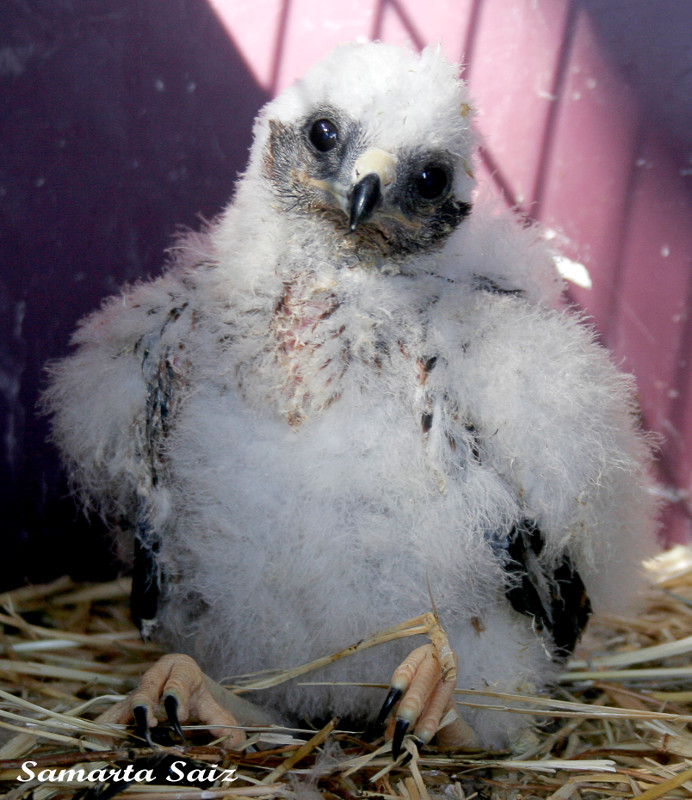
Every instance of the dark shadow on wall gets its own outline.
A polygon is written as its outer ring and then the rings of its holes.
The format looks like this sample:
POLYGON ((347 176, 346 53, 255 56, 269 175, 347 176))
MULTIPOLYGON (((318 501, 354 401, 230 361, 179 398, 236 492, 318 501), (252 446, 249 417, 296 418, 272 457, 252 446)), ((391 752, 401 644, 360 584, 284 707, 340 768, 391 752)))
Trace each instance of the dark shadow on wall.
POLYGON ((0 561, 0 586, 7 588, 27 580, 42 581, 66 572, 78 579, 103 579, 114 572, 104 531, 88 524, 69 499, 54 450, 46 443, 47 423, 34 413, 45 361, 68 352, 68 340, 77 320, 125 282, 159 273, 174 231, 215 215, 231 196, 237 172, 244 169, 255 111, 267 100, 205 0, 24 0, 8 0, 0 6, 0 371, 0 523, 3 557, 0 561))
POLYGON ((600 0, 573 0, 586 12, 602 47, 607 51, 636 96, 644 118, 653 125, 672 152, 679 152, 682 164, 689 155, 692 143, 692 53, 690 46, 690 33, 692 29, 692 4, 687 0, 659 0, 655 2, 605 3, 600 0))
MULTIPOLYGON (((619 239, 613 262, 612 286, 619 287, 624 282, 621 277, 628 266, 625 259, 626 245, 634 224, 633 211, 642 171, 638 163, 648 139, 654 139, 679 172, 679 218, 675 221, 686 228, 689 224, 687 210, 692 204, 692 182, 689 168, 692 158, 692 52, 689 44, 692 27, 692 4, 687 0, 660 0, 656 3, 636 2, 625 7, 593 0, 577 0, 586 13, 602 48, 607 52, 636 98, 640 113, 640 125, 631 160, 630 174, 619 230, 619 239)), ((657 462, 658 479, 666 489, 668 503, 662 515, 662 530, 670 536, 668 543, 683 541, 689 544, 692 527, 692 499, 689 494, 692 441, 684 433, 692 397, 690 370, 692 354, 692 255, 689 250, 676 256, 680 261, 674 284, 668 276, 671 306, 679 296, 688 298, 681 306, 687 310, 680 322, 681 329, 676 342, 661 342, 662 347, 674 347, 676 368, 670 383, 670 402, 658 411, 668 419, 657 462)), ((614 291, 606 317, 600 323, 604 341, 609 346, 615 338, 625 312, 620 294, 614 291)), ((651 281, 658 280, 652 272, 651 281)), ((670 195, 661 200, 671 201, 670 195)))

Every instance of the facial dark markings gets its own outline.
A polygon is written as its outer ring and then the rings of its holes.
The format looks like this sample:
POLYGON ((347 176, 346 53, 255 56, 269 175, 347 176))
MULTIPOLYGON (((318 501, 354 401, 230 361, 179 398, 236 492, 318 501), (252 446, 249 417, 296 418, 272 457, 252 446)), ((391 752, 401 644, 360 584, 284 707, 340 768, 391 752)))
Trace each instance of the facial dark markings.
POLYGON ((268 144, 263 155, 263 164, 265 172, 272 184, 275 194, 289 204, 294 202, 297 206, 300 202, 300 196, 294 175, 296 167, 296 154, 299 150, 299 138, 295 130, 291 127, 275 120, 269 120, 270 133, 268 144))
POLYGON ((409 253, 413 253, 433 249, 437 246, 441 246, 447 238, 461 223, 469 214, 472 207, 470 203, 449 198, 436 208, 421 230, 419 236, 402 243, 402 249, 409 253))
POLYGON ((298 151, 293 154, 295 158, 303 161, 305 168, 313 177, 324 178, 329 177, 334 178, 338 177, 357 137, 357 126, 345 115, 330 107, 322 107, 317 109, 301 123, 297 127, 302 134, 298 151))
MULTIPOLYGON (((271 182, 276 196, 288 211, 311 217, 350 237, 350 250, 368 257, 373 254, 404 263, 411 255, 437 249, 470 213, 471 205, 453 197, 454 158, 445 151, 425 148, 397 151, 397 169, 394 181, 387 188, 383 202, 370 220, 349 231, 348 219, 327 186, 349 186, 352 180, 352 170, 357 159, 377 142, 366 140, 366 132, 354 121, 335 109, 325 106, 317 108, 300 123, 288 125, 275 120, 269 120, 270 136, 264 155, 265 174, 271 182)), ((401 273, 407 272, 401 263, 401 273)))
POLYGON ((418 223, 414 232, 404 228, 393 229, 393 247, 406 255, 433 250, 441 245, 471 212, 471 204, 457 199, 452 194, 454 162, 447 152, 423 149, 399 153, 399 168, 396 182, 390 191, 389 203, 399 207, 404 215, 414 223, 418 223))
POLYGON ((428 215, 431 209, 450 197, 454 172, 454 163, 449 154, 443 151, 422 149, 399 153, 400 172, 397 176, 401 206, 413 214, 428 215))

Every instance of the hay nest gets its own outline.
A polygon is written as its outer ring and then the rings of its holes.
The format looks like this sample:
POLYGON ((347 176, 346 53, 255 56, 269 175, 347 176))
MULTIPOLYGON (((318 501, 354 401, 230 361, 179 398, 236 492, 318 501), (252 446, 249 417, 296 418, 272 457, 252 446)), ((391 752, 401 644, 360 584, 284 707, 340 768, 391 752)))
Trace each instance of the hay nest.
MULTIPOLYGON (((309 733, 282 729, 250 734, 250 744, 261 737, 264 749, 249 748, 240 753, 230 753, 208 737, 173 746, 151 745, 121 728, 107 742, 97 737, 104 729, 93 718, 136 685, 137 677, 161 654, 155 647, 141 642, 128 617, 128 580, 99 585, 74 585, 67 577, 46 585, 23 588, 0 596, 0 620, 4 626, 0 664, 0 786, 9 798, 110 797, 122 791, 123 798, 252 798, 371 797, 416 800, 437 796, 458 800, 466 798, 638 798, 642 799, 692 797, 692 671, 688 656, 692 649, 692 550, 678 547, 651 562, 652 585, 642 612, 634 618, 596 618, 550 698, 459 691, 457 698, 460 704, 499 703, 509 711, 531 714, 539 724, 518 753, 443 754, 430 747, 419 752, 410 744, 405 763, 392 763, 389 745, 340 729, 336 720, 309 733), (164 779, 166 775, 199 782, 197 786, 164 779), (172 774, 171 758, 181 766, 172 774)), ((394 635, 410 635, 417 625, 411 620, 394 635)))

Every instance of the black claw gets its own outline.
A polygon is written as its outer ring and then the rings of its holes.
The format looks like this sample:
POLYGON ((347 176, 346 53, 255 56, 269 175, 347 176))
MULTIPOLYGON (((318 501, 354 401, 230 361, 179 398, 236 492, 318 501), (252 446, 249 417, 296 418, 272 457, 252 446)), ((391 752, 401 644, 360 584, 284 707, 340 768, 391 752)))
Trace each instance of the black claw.
POLYGON ((382 726, 386 720, 395 704, 399 701, 403 693, 399 688, 391 687, 389 691, 382 707, 375 722, 375 727, 378 728, 382 726))
POLYGON ((399 718, 398 718, 396 722, 395 728, 392 740, 392 756, 395 761, 400 753, 403 740, 410 725, 409 721, 399 718))
MULTIPOLYGON (((413 753, 409 750, 404 756, 400 762, 399 766, 404 766, 409 763, 413 757, 413 753)), ((424 742, 418 737, 412 734, 410 738, 419 750, 424 746, 424 742)))
POLYGON ((164 706, 169 722, 182 742, 185 744, 186 740, 179 722, 178 713, 178 708, 179 704, 177 698, 172 694, 167 694, 164 699, 164 706))
POLYGON ((135 721, 135 734, 140 737, 146 740, 149 745, 153 746, 150 730, 147 720, 147 710, 146 706, 136 706, 133 710, 133 714, 135 721))

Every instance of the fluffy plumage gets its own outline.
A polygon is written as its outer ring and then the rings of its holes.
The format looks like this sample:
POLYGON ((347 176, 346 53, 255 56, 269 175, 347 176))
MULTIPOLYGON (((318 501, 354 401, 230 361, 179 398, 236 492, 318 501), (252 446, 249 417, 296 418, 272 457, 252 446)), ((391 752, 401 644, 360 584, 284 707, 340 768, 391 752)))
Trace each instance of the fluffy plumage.
MULTIPOLYGON (((76 494, 137 544, 138 570, 154 567, 153 582, 136 578, 140 619, 147 634, 194 657, 215 678, 266 668, 288 667, 343 647, 378 629, 428 610, 430 590, 459 662, 459 686, 508 690, 542 687, 576 640, 590 610, 618 607, 635 589, 640 559, 653 549, 654 505, 646 486, 649 446, 637 427, 631 379, 618 373, 581 319, 556 307, 561 289, 549 257, 534 232, 486 209, 472 209, 472 113, 458 70, 429 48, 420 55, 380 44, 342 46, 259 114, 248 168, 228 209, 206 230, 179 242, 164 277, 128 288, 83 322, 74 338, 75 354, 51 366, 51 384, 45 399, 76 494)), ((367 715, 377 710, 378 696, 366 689, 288 686, 270 691, 265 702, 287 713, 367 715)), ((319 678, 385 682, 412 644, 408 640, 370 650, 324 671, 319 678)), ((501 712, 463 711, 485 745, 504 745, 526 722, 501 712)))

